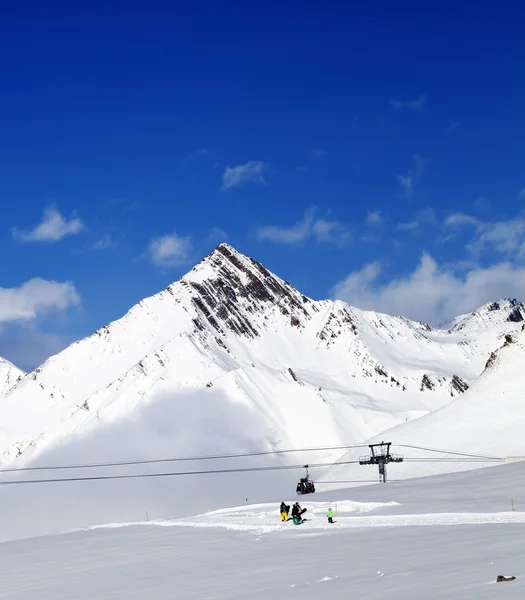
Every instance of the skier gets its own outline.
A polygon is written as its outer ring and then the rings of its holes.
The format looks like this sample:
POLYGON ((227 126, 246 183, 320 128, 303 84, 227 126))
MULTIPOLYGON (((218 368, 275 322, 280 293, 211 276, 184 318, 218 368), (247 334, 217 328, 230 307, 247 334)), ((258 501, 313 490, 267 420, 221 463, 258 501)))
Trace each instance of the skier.
POLYGON ((331 508, 329 508, 327 514, 328 519, 328 523, 333 523, 333 513, 331 508))
POLYGON ((281 501, 280 508, 281 520, 284 521, 288 521, 288 515, 290 508, 290 506, 285 504, 284 501, 281 501))

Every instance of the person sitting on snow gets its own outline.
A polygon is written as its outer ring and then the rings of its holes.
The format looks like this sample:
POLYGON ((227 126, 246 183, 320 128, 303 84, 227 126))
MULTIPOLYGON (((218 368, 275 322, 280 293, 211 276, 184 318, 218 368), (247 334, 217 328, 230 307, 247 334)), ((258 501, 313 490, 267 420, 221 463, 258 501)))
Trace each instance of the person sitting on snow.
POLYGON ((294 524, 298 524, 302 522, 302 520, 303 520, 301 516, 305 511, 305 509, 301 509, 301 508, 297 501, 293 506, 292 509, 292 516, 294 523, 294 524))
POLYGON ((285 504, 282 500, 280 506, 281 521, 287 521, 288 519, 288 515, 290 508, 290 506, 285 504))

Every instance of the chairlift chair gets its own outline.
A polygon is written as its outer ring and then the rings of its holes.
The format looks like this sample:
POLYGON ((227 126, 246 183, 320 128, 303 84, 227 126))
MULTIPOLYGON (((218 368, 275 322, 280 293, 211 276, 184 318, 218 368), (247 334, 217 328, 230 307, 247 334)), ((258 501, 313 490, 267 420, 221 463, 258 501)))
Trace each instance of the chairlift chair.
POLYGON ((309 477, 308 469, 308 465, 303 466, 306 470, 306 476, 301 478, 297 484, 296 491, 297 495, 303 495, 313 493, 315 493, 315 487, 313 481, 309 477))

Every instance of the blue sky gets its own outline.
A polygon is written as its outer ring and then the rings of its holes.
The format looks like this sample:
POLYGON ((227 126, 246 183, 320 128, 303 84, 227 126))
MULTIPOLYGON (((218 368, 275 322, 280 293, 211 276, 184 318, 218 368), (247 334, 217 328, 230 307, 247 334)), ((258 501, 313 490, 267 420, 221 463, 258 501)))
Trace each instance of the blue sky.
POLYGON ((103 2, 29 2, 3 7, 0 22, 0 196, 2 200, 0 307, 0 354, 27 368, 117 317, 142 298, 165 288, 223 240, 252 256, 314 298, 340 297, 358 306, 402 314, 434 323, 503 296, 525 297, 525 151, 524 8, 518 3, 440 3, 370 1, 365 3, 271 2, 254 5, 236 2, 130 2, 125 5, 103 2))

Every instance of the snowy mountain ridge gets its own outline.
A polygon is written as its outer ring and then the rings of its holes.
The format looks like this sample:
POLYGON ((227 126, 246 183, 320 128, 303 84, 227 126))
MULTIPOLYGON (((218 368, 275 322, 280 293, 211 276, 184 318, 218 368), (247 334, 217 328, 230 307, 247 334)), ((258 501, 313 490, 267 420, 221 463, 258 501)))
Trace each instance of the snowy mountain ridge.
POLYGON ((175 396, 193 391, 220 393, 227 411, 241 405, 256 415, 261 428, 261 446, 267 448, 359 442, 398 424, 420 417, 447 404, 477 379, 492 351, 500 345, 508 332, 516 331, 525 312, 522 302, 514 304, 512 312, 504 300, 498 307, 462 318, 446 331, 406 319, 357 309, 341 301, 313 301, 261 265, 223 243, 180 280, 159 293, 141 301, 122 317, 62 351, 5 391, 0 406, 0 465, 8 465, 21 456, 24 461, 73 435, 125 418, 137 408, 162 396, 175 396))
POLYGON ((9 361, 0 357, 0 398, 8 392, 8 391, 17 381, 19 379, 25 375, 25 373, 9 361))
POLYGON ((461 331, 478 329, 496 324, 500 324, 505 321, 518 323, 525 320, 525 304, 515 299, 506 298, 499 301, 485 304, 474 312, 458 316, 451 321, 442 325, 441 328, 448 329, 455 331, 461 331))

